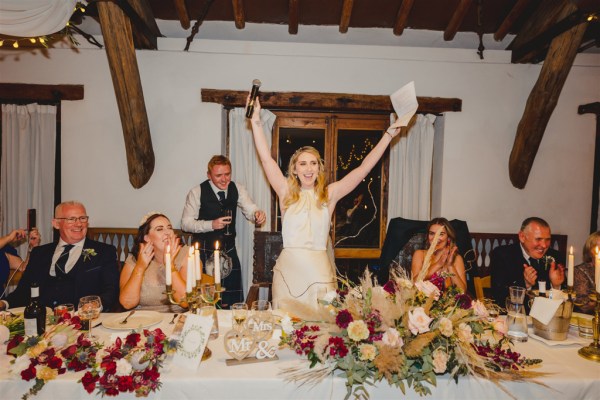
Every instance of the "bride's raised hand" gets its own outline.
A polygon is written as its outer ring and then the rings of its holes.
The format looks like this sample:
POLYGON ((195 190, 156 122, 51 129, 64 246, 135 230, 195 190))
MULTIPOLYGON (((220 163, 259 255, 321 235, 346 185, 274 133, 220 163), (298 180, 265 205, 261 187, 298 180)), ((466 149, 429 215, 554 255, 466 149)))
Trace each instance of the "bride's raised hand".
MULTIPOLYGON (((251 122, 256 123, 260 123, 260 115, 261 107, 259 97, 257 96, 254 101, 253 106, 253 113, 251 118, 251 122)), ((246 101, 246 110, 250 101, 250 94, 248 94, 246 101)))
POLYGON ((386 131, 386 133, 390 135, 392 139, 400 133, 401 129, 401 127, 397 127, 393 128, 394 127, 389 127, 386 131))

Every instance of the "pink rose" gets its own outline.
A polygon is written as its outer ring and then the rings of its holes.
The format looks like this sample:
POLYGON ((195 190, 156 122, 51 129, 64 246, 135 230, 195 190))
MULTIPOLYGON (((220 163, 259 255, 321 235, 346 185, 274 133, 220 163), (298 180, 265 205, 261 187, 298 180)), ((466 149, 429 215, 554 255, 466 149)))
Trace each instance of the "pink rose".
POLYGON ((502 334, 502 335, 506 335, 507 329, 506 324, 504 318, 498 317, 491 323, 495 331, 502 334))
POLYGON ((433 319, 428 316, 425 312, 423 307, 418 307, 408 312, 409 322, 409 329, 413 335, 417 335, 419 333, 424 333, 429 331, 429 325, 433 319))
POLYGON ((471 307, 476 315, 481 318, 487 318, 489 315, 489 313, 483 302, 482 302, 478 300, 474 300, 471 304, 471 307))
POLYGON ((433 353, 433 362, 434 372, 437 374, 442 374, 446 372, 447 367, 447 363, 449 358, 447 353, 440 349, 436 349, 433 353))
POLYGON ((396 329, 392 328, 388 328, 382 337, 382 343, 389 346, 394 347, 400 347, 404 345, 403 340, 399 333, 396 329))

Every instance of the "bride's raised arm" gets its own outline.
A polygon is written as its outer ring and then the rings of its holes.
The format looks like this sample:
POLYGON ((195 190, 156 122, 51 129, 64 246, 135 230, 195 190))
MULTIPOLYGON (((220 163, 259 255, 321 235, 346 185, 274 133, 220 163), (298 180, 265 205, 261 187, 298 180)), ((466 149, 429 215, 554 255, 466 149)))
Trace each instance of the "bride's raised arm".
POLYGON ((334 205, 342 198, 356 188, 361 181, 365 178, 380 159, 393 138, 400 132, 400 128, 386 130, 377 144, 364 159, 360 165, 349 173, 344 178, 330 184, 328 189, 329 193, 330 204, 334 205))
POLYGON ((287 181, 278 165, 271 156, 269 147, 267 143, 260 115, 261 107, 259 98, 257 97, 254 102, 254 108, 251 123, 254 141, 261 162, 265 173, 270 184, 280 199, 283 199, 287 193, 287 181))

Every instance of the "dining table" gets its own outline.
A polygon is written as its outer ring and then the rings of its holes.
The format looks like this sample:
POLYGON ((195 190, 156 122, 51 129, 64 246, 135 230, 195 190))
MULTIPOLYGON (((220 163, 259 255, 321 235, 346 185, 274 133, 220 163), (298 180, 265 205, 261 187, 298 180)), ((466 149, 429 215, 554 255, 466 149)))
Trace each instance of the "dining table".
MULTIPOLYGON (((282 370, 292 367, 308 368, 309 362, 303 357, 288 349, 277 349, 277 360, 229 365, 226 361, 231 358, 225 350, 223 337, 232 327, 231 311, 218 310, 219 337, 207 343, 212 355, 195 368, 184 368, 174 365, 172 356, 168 356, 163 365, 160 378, 162 384, 159 390, 149 394, 148 399, 342 399, 347 395, 346 378, 338 371, 313 385, 288 382, 282 370)), ((488 380, 471 376, 460 376, 457 383, 447 374, 437 376, 436 386, 431 388, 430 399, 559 399, 564 400, 600 399, 600 363, 585 359, 578 354, 579 348, 590 343, 590 339, 580 339, 574 329, 564 343, 542 340, 531 337, 525 342, 514 343, 514 349, 526 357, 543 359, 542 363, 532 369, 545 374, 535 380, 492 382, 488 380)), ((33 399, 92 399, 102 397, 95 393, 89 395, 78 381, 83 376, 82 372, 68 372, 47 383, 33 399)), ((11 356, 6 355, 6 348, 4 344, 0 358, 0 400, 20 399, 33 384, 9 373, 11 356)), ((92 324, 100 324, 92 329, 102 343, 111 343, 119 336, 124 337, 130 330, 115 325, 115 321, 128 313, 119 315, 104 313, 92 324)), ((398 388, 383 381, 366 387, 372 399, 426 399, 408 387, 404 395, 398 388)), ((179 319, 172 313, 162 313, 149 329, 160 328, 169 336, 178 324, 171 324, 172 318, 179 319)), ((278 345, 281 330, 276 328, 270 342, 274 346, 278 345)), ((121 393, 117 399, 135 399, 135 394, 121 393)))

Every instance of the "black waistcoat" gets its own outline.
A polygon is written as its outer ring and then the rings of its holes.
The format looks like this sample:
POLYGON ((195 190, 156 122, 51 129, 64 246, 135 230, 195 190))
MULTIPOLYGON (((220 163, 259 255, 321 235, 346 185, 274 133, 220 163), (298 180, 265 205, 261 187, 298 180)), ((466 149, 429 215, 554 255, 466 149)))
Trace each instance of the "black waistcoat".
POLYGON ((231 235, 224 235, 225 229, 201 233, 197 233, 193 235, 193 240, 201 242, 206 249, 212 249, 217 240, 227 249, 235 247, 235 239, 236 233, 235 229, 237 204, 239 195, 235 184, 231 181, 227 190, 227 197, 224 202, 220 202, 217 196, 210 185, 210 181, 208 179, 201 184, 200 207, 198 215, 198 220, 213 220, 223 216, 226 209, 232 210, 232 221, 228 228, 231 235))

